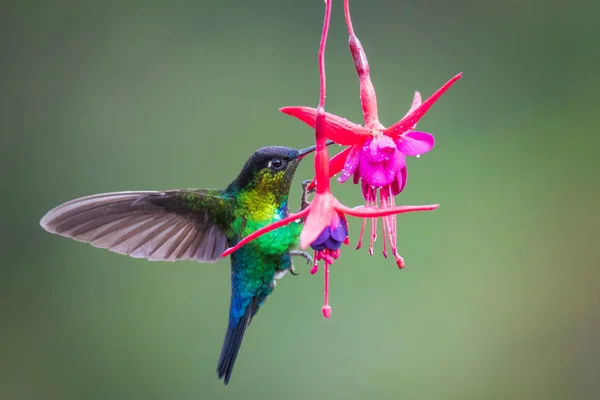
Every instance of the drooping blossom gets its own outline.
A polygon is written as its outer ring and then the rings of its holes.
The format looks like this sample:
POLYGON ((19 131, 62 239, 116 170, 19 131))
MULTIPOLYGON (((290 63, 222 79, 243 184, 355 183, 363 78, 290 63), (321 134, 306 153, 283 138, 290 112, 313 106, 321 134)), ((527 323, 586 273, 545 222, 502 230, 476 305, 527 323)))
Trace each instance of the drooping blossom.
MULTIPOLYGON (((360 42, 354 32, 350 16, 348 0, 344 0, 345 16, 349 34, 349 45, 360 84, 360 95, 365 125, 361 126, 336 115, 326 113, 324 130, 326 137, 341 145, 350 146, 331 159, 330 170, 331 176, 341 172, 339 181, 344 182, 352 175, 354 183, 360 183, 367 206, 376 206, 378 202, 383 209, 395 206, 395 197, 405 188, 407 176, 405 156, 419 156, 431 150, 435 143, 433 135, 425 132, 414 131, 418 121, 450 86, 460 78, 461 74, 456 75, 423 103, 420 93, 416 91, 412 105, 407 114, 395 124, 387 128, 380 123, 378 116, 376 94, 370 78, 370 70, 366 55, 360 42)), ((395 218, 393 214, 383 219, 383 254, 387 257, 386 238, 389 243, 398 266, 403 269, 405 263, 397 251, 395 218)), ((317 120, 317 110, 309 107, 283 107, 279 111, 297 118, 314 128, 317 120)), ((377 235, 377 221, 373 218, 369 251, 373 255, 373 245, 377 235)), ((367 220, 364 220, 357 248, 361 247, 363 234, 367 220)))
POLYGON ((322 251, 326 249, 333 251, 337 251, 348 238, 348 225, 344 215, 336 214, 332 220, 330 225, 324 229, 321 233, 310 245, 311 248, 316 251, 322 251))
POLYGON ((362 218, 372 218, 385 217, 408 212, 433 210, 439 205, 389 207, 381 208, 370 206, 363 206, 355 208, 350 208, 340 203, 331 192, 330 187, 329 159, 327 150, 326 127, 328 123, 328 117, 324 110, 325 103, 326 85, 324 55, 331 10, 331 0, 326 0, 326 10, 319 52, 320 93, 319 104, 315 113, 315 128, 316 148, 315 155, 316 193, 311 203, 301 211, 275 222, 252 233, 244 238, 234 246, 226 250, 222 255, 224 257, 232 253, 251 241, 266 233, 295 221, 305 218, 304 227, 300 236, 300 247, 304 249, 311 246, 315 252, 315 263, 310 273, 316 273, 318 269, 318 263, 321 259, 324 264, 324 303, 322 311, 325 318, 329 318, 331 314, 331 308, 329 304, 329 268, 339 256, 341 243, 347 242, 348 234, 346 215, 362 218))

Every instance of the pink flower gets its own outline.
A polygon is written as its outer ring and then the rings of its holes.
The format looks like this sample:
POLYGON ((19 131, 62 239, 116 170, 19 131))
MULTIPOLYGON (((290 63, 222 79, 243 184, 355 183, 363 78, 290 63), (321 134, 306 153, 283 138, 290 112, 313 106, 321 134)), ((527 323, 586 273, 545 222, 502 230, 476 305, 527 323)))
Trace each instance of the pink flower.
MULTIPOLYGON (((398 195, 406 186, 407 174, 405 156, 419 156, 431 150, 436 142, 432 134, 414 131, 418 121, 450 86, 460 78, 462 74, 457 74, 423 103, 419 92, 415 93, 413 103, 407 114, 395 124, 386 129, 379 121, 376 96, 370 77, 370 71, 366 55, 358 39, 354 33, 349 12, 348 0, 344 0, 346 21, 350 37, 349 44, 360 83, 361 100, 365 125, 355 124, 341 117, 328 113, 324 117, 324 135, 338 144, 350 146, 332 158, 329 172, 331 176, 341 172, 339 181, 344 182, 352 175, 354 183, 361 183, 363 196, 368 207, 374 207, 378 204, 377 196, 382 209, 396 206, 394 196, 398 195)), ((404 268, 404 261, 397 251, 395 218, 392 214, 384 218, 383 224, 384 240, 384 254, 387 258, 386 238, 389 243, 399 268, 404 268)), ((284 113, 296 117, 315 129, 317 122, 317 108, 292 106, 279 109, 284 113)), ((373 255, 373 245, 376 238, 377 221, 373 219, 369 252, 373 255)), ((361 247, 366 220, 365 219, 357 248, 361 247)))

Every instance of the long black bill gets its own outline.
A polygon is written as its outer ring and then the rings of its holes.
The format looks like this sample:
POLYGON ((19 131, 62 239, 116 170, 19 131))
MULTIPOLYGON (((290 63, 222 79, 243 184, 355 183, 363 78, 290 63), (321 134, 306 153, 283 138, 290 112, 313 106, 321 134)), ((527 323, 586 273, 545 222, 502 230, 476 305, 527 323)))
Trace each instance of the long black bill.
MULTIPOLYGON (((316 145, 312 146, 299 150, 299 153, 296 157, 296 159, 300 160, 304 158, 307 155, 315 151, 316 149, 316 145)), ((328 146, 334 143, 332 140, 328 140, 326 143, 327 147, 328 146)))

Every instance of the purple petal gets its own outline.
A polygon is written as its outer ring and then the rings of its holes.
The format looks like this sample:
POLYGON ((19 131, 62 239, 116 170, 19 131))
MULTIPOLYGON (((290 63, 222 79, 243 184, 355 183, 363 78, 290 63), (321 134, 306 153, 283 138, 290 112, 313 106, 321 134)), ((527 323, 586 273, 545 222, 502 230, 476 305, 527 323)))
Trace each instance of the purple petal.
POLYGON ((360 177, 368 184, 377 188, 388 185, 394 180, 397 173, 405 164, 405 160, 404 155, 395 148, 394 148, 392 153, 391 153, 381 160, 383 161, 375 162, 371 161, 369 155, 364 152, 361 155, 358 169, 360 177))
POLYGON ((323 243, 327 240, 328 240, 330 236, 330 232, 329 227, 326 227, 320 234, 313 242, 311 245, 319 245, 323 243))
POLYGON ((406 158, 404 154, 402 152, 398 151, 396 155, 396 161, 398 164, 394 166, 398 168, 396 169, 399 170, 406 167, 406 158))
POLYGON ((380 187, 386 185, 394 179, 395 173, 385 168, 382 163, 370 163, 364 160, 361 160, 359 172, 364 182, 375 187, 380 187))
POLYGON ((331 229, 331 238, 336 241, 341 242, 339 243, 343 242, 348 235, 348 231, 346 221, 342 218, 340 218, 338 223, 336 227, 333 229, 331 229))
POLYGON ((369 162, 382 162, 388 159, 393 156, 397 149, 396 145, 393 140, 389 136, 381 135, 368 140, 367 140, 363 146, 362 152, 366 157, 369 162))
POLYGON ((430 151, 434 147, 435 141, 434 136, 425 132, 412 131, 403 135, 396 141, 399 151, 408 156, 417 156, 430 151))
POLYGON ((316 251, 321 251, 326 249, 333 250, 338 250, 348 235, 348 230, 346 221, 343 215, 338 214, 333 217, 332 225, 327 226, 320 234, 318 238, 313 241, 309 246, 316 251))
POLYGON ((361 186, 363 197, 366 201, 368 198, 368 194, 370 189, 370 185, 363 179, 361 182, 361 186))
POLYGON ((358 184, 360 180, 359 167, 356 169, 355 170, 353 176, 353 182, 354 184, 358 184))
POLYGON ((325 249, 326 247, 326 241, 322 243, 313 243, 309 246, 314 250, 317 251, 321 251, 325 249))
POLYGON ((329 249, 330 250, 335 250, 339 249, 342 245, 342 241, 338 241, 332 238, 329 238, 325 243, 325 247, 329 249))
POLYGON ((395 196, 402 192, 406 184, 407 178, 407 171, 406 166, 403 166, 398 172, 396 176, 396 178, 392 183, 391 185, 392 195, 395 196))

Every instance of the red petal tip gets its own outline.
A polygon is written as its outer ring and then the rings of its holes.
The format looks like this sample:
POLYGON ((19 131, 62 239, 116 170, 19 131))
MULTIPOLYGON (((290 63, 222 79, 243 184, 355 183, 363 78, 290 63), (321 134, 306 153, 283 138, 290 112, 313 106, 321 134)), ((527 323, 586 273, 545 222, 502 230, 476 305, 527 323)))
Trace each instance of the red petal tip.
POLYGON ((417 123, 437 100, 458 80, 462 77, 462 72, 453 77, 434 93, 418 107, 401 119, 401 120, 384 130, 384 134, 395 138, 414 128, 417 123))
POLYGON ((309 112, 312 114, 316 115, 316 109, 312 107, 302 106, 285 106, 278 109, 281 112, 286 114, 293 115, 299 113, 304 113, 309 112))
POLYGON ((289 109, 301 108, 298 106, 285 106, 280 108, 277 110, 283 113, 287 113, 291 110, 289 109))

